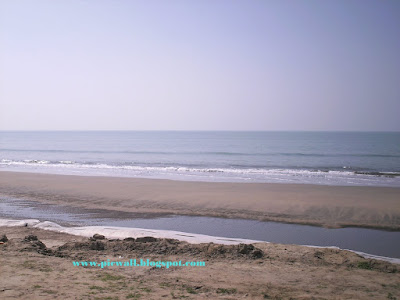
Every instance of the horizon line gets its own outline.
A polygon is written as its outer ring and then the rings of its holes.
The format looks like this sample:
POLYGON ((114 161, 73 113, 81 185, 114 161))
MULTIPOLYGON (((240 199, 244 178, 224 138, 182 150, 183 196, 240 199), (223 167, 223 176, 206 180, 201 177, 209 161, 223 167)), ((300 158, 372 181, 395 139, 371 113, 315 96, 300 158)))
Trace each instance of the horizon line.
POLYGON ((216 129, 210 130, 196 129, 192 130, 178 129, 31 129, 0 129, 0 132, 367 132, 375 133, 382 132, 387 132, 400 133, 400 130, 236 130, 216 129))

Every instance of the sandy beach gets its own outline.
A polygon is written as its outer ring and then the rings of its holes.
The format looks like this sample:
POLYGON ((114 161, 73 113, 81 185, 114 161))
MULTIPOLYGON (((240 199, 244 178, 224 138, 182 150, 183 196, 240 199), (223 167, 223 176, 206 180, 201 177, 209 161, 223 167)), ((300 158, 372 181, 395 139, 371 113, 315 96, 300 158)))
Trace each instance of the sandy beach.
POLYGON ((171 180, 78 176, 24 173, 2 171, 0 175, 0 191, 2 195, 34 200, 42 202, 89 208, 104 209, 127 212, 160 213, 238 218, 308 224, 329 227, 359 226, 395 230, 400 230, 400 188, 386 187, 329 186, 300 184, 244 183, 222 183, 175 181, 171 180))
MULTIPOLYGON (((369 259, 347 250, 267 243, 237 244, 219 244, 207 242, 191 243, 171 238, 146 238, 136 236, 127 240, 123 238, 96 239, 38 228, 26 222, 27 226, 0 227, 0 299, 24 299, 28 297, 38 299, 228 299, 397 299, 400 295, 400 265, 380 260, 369 259), (74 266, 73 261, 127 261, 131 259, 157 261, 205 261, 204 267, 106 267, 74 266)), ((0 172, 0 194, 47 203, 78 207, 112 210, 118 212, 164 213, 242 218, 312 224, 326 227, 359 226, 396 230, 400 228, 400 208, 398 204, 400 188, 327 186, 282 184, 186 182, 180 181, 107 177, 89 177, 11 172, 0 172)))
POLYGON ((192 244, 169 239, 135 240, 91 240, 87 238, 27 227, 0 227, 0 237, 6 235, 7 241, 0 243, 0 299, 7 299, 195 299, 377 299, 397 299, 400 295, 400 276, 398 265, 363 258, 352 252, 334 249, 312 248, 301 246, 258 243, 251 246, 238 245, 192 244), (205 261, 205 267, 172 267, 168 268, 144 267, 78 267, 73 265, 73 261, 108 261, 126 261, 130 259, 140 259, 156 261, 205 261))

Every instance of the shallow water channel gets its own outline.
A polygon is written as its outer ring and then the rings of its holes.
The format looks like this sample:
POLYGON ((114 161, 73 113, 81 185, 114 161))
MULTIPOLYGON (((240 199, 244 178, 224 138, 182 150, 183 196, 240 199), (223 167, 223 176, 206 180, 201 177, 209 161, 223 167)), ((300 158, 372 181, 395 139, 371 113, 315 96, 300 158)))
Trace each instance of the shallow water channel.
POLYGON ((138 228, 168 230, 178 231, 223 237, 249 239, 278 243, 321 246, 334 246, 344 249, 359 251, 370 254, 395 258, 400 258, 400 232, 393 232, 380 230, 360 228, 350 228, 330 229, 313 226, 239 219, 231 219, 208 217, 185 216, 158 214, 131 213, 96 209, 88 209, 48 204, 38 202, 6 197, 0 197, 0 217, 14 219, 38 219, 42 221, 51 221, 66 226, 88 226, 92 225, 101 226, 112 226, 138 228))

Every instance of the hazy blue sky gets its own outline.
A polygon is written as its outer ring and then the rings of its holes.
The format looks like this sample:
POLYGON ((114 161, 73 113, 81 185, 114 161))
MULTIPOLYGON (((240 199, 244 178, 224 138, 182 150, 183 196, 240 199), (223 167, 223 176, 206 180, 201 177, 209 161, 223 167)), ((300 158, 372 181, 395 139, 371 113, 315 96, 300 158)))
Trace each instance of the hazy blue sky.
POLYGON ((400 1, 396 0, 274 1, 116 1, 11 1, 0 0, 0 130, 89 130, 93 129, 130 130, 400 130, 400 1))

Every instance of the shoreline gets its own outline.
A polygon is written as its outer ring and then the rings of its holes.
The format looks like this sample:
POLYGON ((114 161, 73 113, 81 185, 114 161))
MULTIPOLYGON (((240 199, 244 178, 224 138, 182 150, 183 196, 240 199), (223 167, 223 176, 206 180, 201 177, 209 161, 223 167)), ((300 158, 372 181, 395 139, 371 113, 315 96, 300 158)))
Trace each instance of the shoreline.
POLYGON ((79 226, 65 227, 53 222, 47 221, 41 221, 34 219, 29 219, 17 220, 4 218, 0 217, 0 230, 5 227, 27 227, 42 230, 68 234, 73 236, 89 238, 98 232, 104 235, 106 239, 118 239, 122 240, 126 238, 142 238, 150 236, 155 238, 174 239, 191 244, 198 244, 211 243, 225 245, 254 244, 256 245, 263 244, 292 245, 317 249, 335 249, 341 251, 348 251, 356 254, 366 259, 374 259, 400 265, 400 258, 377 255, 355 250, 341 248, 336 246, 321 246, 304 244, 284 244, 259 240, 237 238, 233 238, 200 234, 170 230, 165 230, 138 228, 133 228, 109 226, 79 226))
POLYGON ((259 220, 327 227, 329 228, 356 227, 395 231, 400 231, 400 188, 390 187, 328 186, 301 184, 193 182, 157 179, 64 175, 0 171, 0 194, 7 196, 47 203, 77 207, 137 213, 158 213, 180 215, 189 215, 259 220))

